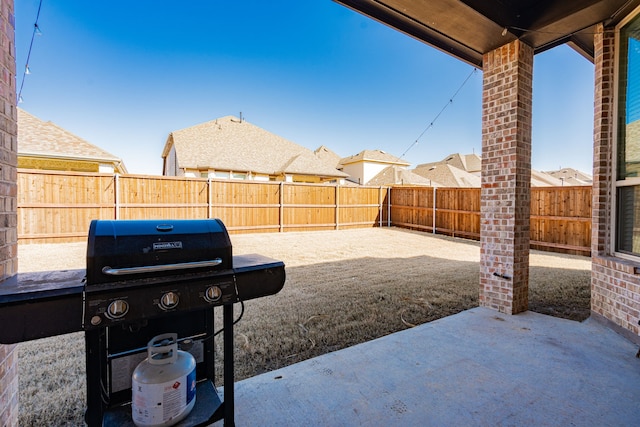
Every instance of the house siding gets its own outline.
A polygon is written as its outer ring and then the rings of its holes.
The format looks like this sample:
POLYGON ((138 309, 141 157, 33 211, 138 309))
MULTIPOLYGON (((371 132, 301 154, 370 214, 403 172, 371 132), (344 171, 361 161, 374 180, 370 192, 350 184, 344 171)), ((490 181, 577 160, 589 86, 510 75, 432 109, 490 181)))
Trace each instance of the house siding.
POLYGON ((164 169, 163 174, 166 176, 183 176, 185 174, 178 169, 177 164, 175 146, 171 146, 168 154, 164 159, 164 169))
MULTIPOLYGON (((90 172, 102 172, 100 163, 96 161, 84 161, 64 159, 46 158, 39 158, 24 156, 20 156, 18 159, 18 167, 24 169, 54 170, 61 171, 90 172)), ((114 172, 114 167, 111 164, 109 172, 114 172)))
POLYGON ((348 179, 361 185, 365 185, 372 179, 386 168, 394 165, 391 163, 385 163, 363 160, 365 161, 361 161, 343 165, 342 171, 350 176, 348 179))

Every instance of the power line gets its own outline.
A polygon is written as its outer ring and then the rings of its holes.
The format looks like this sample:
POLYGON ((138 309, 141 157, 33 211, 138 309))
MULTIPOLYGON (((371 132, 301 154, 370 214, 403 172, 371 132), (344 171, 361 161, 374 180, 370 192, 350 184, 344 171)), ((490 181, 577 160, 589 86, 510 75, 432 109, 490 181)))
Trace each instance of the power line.
POLYGON ((42 4, 42 0, 40 0, 35 21, 31 39, 28 51, 26 62, 24 69, 21 83, 17 100, 19 104, 22 100, 21 94, 23 89, 26 75, 30 74, 29 65, 30 58, 34 41, 35 36, 42 34, 39 28, 38 23, 40 13, 42 4))
POLYGON ((449 100, 443 107, 430 123, 422 132, 410 146, 406 149, 398 159, 402 159, 412 147, 418 144, 419 140, 434 124, 442 114, 449 105, 452 104, 454 99, 470 79, 477 71, 477 69, 473 68, 472 72, 469 74, 460 86, 451 97, 449 100))

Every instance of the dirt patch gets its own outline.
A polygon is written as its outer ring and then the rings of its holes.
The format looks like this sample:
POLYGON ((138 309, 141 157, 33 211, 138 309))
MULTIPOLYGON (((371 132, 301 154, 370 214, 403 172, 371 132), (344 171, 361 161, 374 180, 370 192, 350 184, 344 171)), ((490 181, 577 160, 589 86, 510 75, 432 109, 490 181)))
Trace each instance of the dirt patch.
MULTIPOLYGON (((284 288, 279 294, 247 302, 244 315, 235 330, 235 364, 237 380, 252 376, 456 313, 478 305, 479 261, 479 244, 475 242, 394 228, 374 228, 326 232, 231 235, 234 254, 258 253, 285 261, 287 278, 284 288)), ((77 333, 20 344, 20 425, 82 424, 84 401, 84 335, 77 333), (45 372, 28 366, 44 366, 45 372)), ((530 257, 530 310, 574 320, 584 320, 589 316, 590 258, 533 251, 530 257)), ((84 268, 86 245, 76 243, 60 245, 24 245, 19 247, 19 268, 20 272, 84 268)), ((217 374, 216 385, 222 385, 221 370, 217 374)), ((222 346, 218 339, 217 357, 222 355, 222 346)))

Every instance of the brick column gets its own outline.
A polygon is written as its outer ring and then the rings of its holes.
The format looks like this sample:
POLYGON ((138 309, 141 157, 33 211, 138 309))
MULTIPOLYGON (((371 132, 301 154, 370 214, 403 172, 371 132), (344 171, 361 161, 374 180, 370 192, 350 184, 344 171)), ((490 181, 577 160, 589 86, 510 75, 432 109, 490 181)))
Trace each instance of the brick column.
POLYGON ((612 191, 613 151, 614 102, 615 62, 614 54, 615 42, 615 36, 612 30, 605 32, 603 25, 598 24, 594 37, 594 64, 595 84, 594 107, 594 141, 593 152, 594 158, 592 204, 592 256, 596 257, 606 255, 611 252, 611 231, 610 226, 612 202, 613 198, 612 191))
MULTIPOLYGON (((17 273, 17 217, 16 213, 17 173, 16 104, 14 34, 15 21, 13 0, 0 0, 0 286, 8 278, 17 273)), ((15 345, 0 345, 0 426, 18 426, 18 366, 15 345)))
POLYGON ((533 49, 517 40, 484 55, 483 60, 481 215, 480 305, 508 314, 514 314, 528 310, 530 216, 531 134, 533 49))

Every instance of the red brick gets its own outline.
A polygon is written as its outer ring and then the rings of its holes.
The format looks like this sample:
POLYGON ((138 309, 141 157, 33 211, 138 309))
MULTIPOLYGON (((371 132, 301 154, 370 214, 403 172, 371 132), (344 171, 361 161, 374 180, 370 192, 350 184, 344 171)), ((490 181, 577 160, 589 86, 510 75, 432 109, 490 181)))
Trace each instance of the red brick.
MULTIPOLYGON (((14 19, 14 0, 0 0, 0 26, 2 30, 0 46, 0 168, 0 234, 0 287, 5 279, 16 274, 17 262, 16 252, 17 246, 17 236, 15 231, 17 218, 16 213, 16 198, 17 194, 16 177, 17 156, 16 129, 15 54, 13 50, 15 43, 13 23, 14 19)), ((15 346, 0 345, 0 426, 18 426, 18 366, 15 346)))
POLYGON ((640 264, 615 257, 611 236, 613 229, 612 218, 613 194, 612 190, 614 182, 612 177, 614 153, 616 146, 613 125, 614 99, 612 95, 615 78, 615 64, 612 60, 615 56, 615 37, 613 31, 605 31, 604 25, 598 25, 594 39, 595 55, 594 59, 595 71, 594 138, 594 159, 592 213, 592 257, 593 265, 591 277, 591 310, 610 320, 615 324, 637 335, 640 331, 638 324, 640 317, 640 276, 635 273, 640 264))
MULTIPOLYGON (((612 195, 609 189, 612 184, 608 171, 612 169, 613 141, 611 123, 609 116, 613 100, 609 98, 609 83, 612 79, 614 71, 612 62, 608 60, 613 56, 614 44, 612 38, 603 32, 603 28, 600 24, 594 38, 595 56, 594 60, 595 72, 594 139, 594 168, 592 234, 592 251, 595 265, 599 257, 611 252, 612 248, 609 247, 609 207, 612 203, 612 195)), ((604 316, 615 322, 613 311, 610 307, 605 308, 603 304, 604 298, 600 298, 608 278, 616 276, 614 271, 603 274, 604 269, 600 268, 592 270, 592 307, 594 311, 605 313, 604 316)))
POLYGON ((483 143, 482 156, 481 223, 480 304, 507 313, 514 314, 528 309, 529 209, 530 201, 531 121, 531 116, 533 49, 519 41, 515 41, 486 54, 483 61, 484 65, 482 139, 483 143), (496 277, 494 273, 510 277, 496 277))

